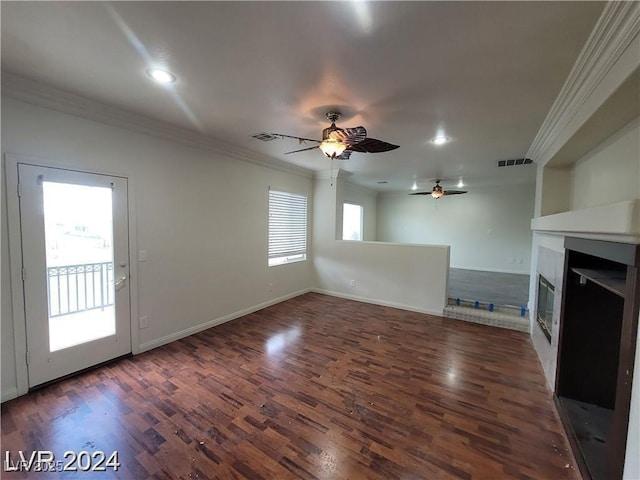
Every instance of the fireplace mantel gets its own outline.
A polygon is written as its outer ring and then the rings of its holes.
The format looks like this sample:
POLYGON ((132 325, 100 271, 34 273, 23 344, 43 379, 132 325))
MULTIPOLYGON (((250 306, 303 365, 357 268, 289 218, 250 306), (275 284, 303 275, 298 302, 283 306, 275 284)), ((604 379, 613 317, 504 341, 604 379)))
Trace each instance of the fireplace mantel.
POLYGON ((612 241, 626 243, 640 243, 640 198, 601 206, 578 210, 574 210, 535 218, 531 220, 531 229, 536 232, 565 236, 612 241))

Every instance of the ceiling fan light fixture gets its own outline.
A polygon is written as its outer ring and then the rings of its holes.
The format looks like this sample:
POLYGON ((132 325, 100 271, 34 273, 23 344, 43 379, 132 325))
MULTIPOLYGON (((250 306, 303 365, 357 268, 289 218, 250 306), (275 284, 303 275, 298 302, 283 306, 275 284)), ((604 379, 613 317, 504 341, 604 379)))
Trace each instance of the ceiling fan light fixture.
POLYGON ((437 199, 442 197, 444 194, 444 192, 438 181, 437 183, 436 181, 436 186, 433 187, 431 195, 432 195, 432 197, 437 199))
POLYGON ((335 158, 340 156, 344 152, 347 147, 344 143, 331 139, 325 139, 319 146, 323 153, 329 158, 335 158))

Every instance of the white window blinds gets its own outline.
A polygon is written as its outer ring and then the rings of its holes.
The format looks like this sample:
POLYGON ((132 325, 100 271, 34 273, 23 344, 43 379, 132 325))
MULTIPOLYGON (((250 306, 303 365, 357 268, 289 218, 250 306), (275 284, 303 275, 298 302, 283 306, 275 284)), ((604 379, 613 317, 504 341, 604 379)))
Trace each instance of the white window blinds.
POLYGON ((307 196, 278 191, 269 190, 269 227, 268 250, 268 260, 269 266, 277 265, 306 259, 307 215, 307 196))

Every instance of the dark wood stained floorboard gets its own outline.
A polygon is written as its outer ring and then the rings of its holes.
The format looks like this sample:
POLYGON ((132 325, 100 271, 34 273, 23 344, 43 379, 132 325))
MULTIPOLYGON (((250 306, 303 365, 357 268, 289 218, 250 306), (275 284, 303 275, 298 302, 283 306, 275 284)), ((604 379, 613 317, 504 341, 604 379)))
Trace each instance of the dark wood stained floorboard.
POLYGON ((569 479, 578 478, 536 355, 526 334, 309 293, 145 353, 60 382, 2 405, 2 451, 53 450, 60 459, 65 450, 119 451, 120 471, 103 474, 3 474, 2 478, 245 479, 569 479))

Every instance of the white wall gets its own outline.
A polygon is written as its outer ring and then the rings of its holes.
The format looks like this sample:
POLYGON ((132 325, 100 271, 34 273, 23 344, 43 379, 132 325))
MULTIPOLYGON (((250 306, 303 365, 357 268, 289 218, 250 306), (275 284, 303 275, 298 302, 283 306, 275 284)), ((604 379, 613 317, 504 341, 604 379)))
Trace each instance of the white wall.
POLYGON ((377 211, 377 192, 368 189, 348 182, 344 183, 344 189, 342 202, 360 204, 363 208, 363 241, 376 241, 377 211))
POLYGON ((519 185, 504 185, 498 189, 476 188, 463 195, 446 197, 436 200, 429 196, 391 195, 378 195, 377 241, 451 245, 451 267, 458 268, 528 274, 530 267, 532 234, 530 228, 530 220, 533 215, 535 188, 533 184, 519 185))
POLYGON ((339 175, 333 186, 327 178, 316 179, 314 193, 314 223, 313 227, 315 286, 317 291, 368 302, 441 315, 446 301, 446 288, 448 276, 448 258, 449 250, 447 246, 407 245, 373 242, 356 242, 336 240, 335 233, 338 227, 335 221, 341 211, 347 188, 339 175), (352 279, 356 285, 351 286, 352 279))
MULTIPOLYGON (((138 312, 133 316, 149 315, 149 327, 139 332, 141 349, 150 348, 169 341, 217 320, 259 307, 309 289, 313 278, 311 261, 268 268, 267 263, 268 187, 307 194, 312 208, 312 178, 252 164, 202 150, 30 105, 16 100, 2 98, 2 152, 37 157, 83 170, 92 170, 129 176, 133 181, 135 206, 137 249, 147 249, 149 261, 138 264, 137 296, 138 312)), ((12 337, 12 319, 10 307, 10 285, 6 282, 7 254, 5 201, 2 204, 2 393, 9 392, 15 387, 12 337)))
POLYGON ((577 210, 636 198, 640 198, 640 156, 639 152, 640 138, 640 120, 636 119, 575 163, 572 173, 570 210, 577 210))

